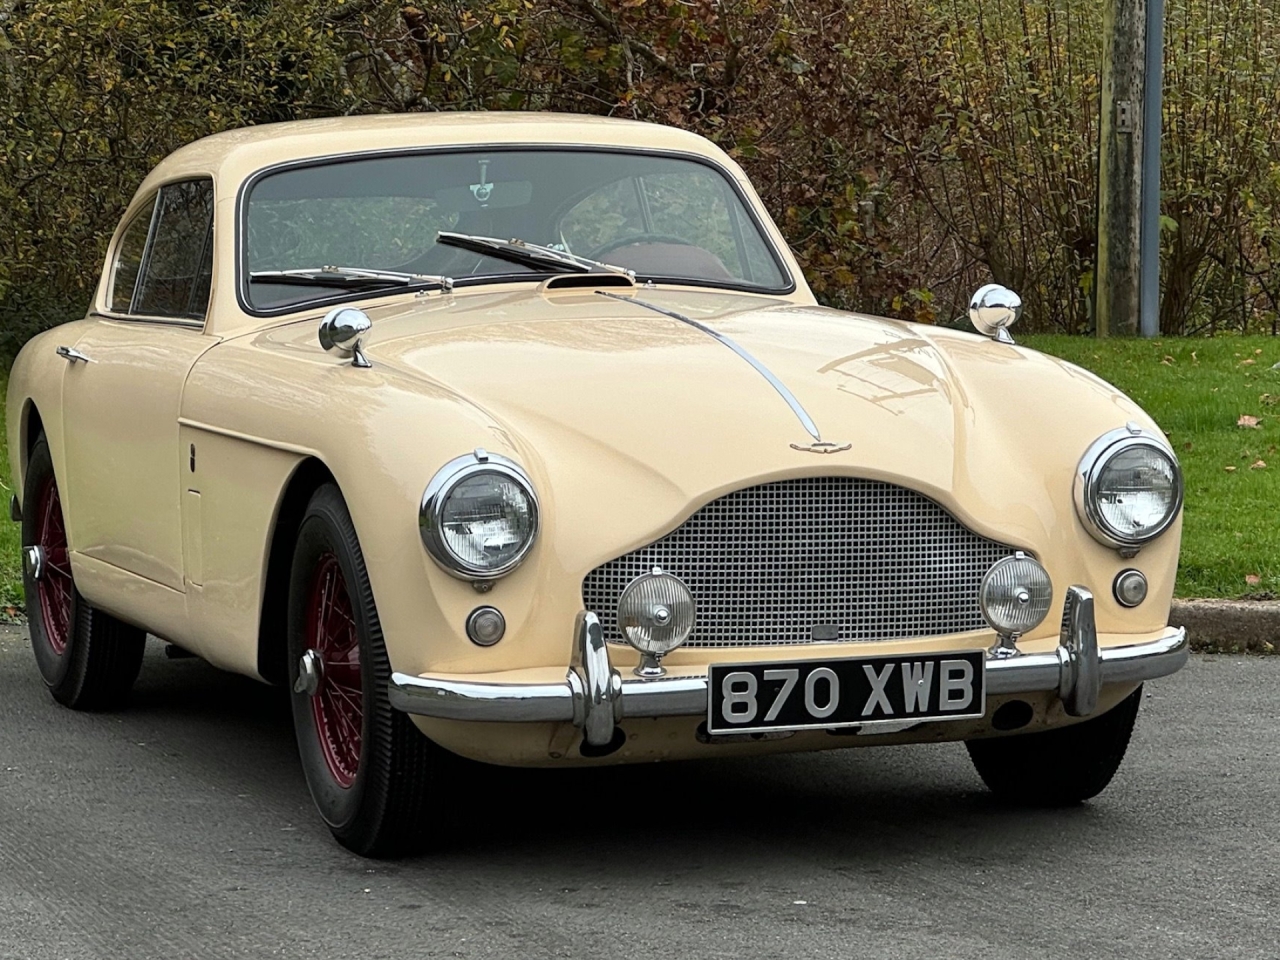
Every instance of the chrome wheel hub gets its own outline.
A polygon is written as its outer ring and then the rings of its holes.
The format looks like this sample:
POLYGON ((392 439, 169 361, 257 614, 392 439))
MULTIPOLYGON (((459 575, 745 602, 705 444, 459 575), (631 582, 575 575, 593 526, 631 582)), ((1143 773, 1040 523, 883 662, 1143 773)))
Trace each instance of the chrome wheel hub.
POLYGON ((43 577, 46 564, 45 550, 42 546, 35 545, 24 548, 22 556, 24 571, 33 581, 38 581, 43 577))
POLYGON ((298 678, 294 686, 294 692, 313 697, 318 693, 323 673, 323 662, 318 652, 314 649, 308 649, 299 660, 298 678))

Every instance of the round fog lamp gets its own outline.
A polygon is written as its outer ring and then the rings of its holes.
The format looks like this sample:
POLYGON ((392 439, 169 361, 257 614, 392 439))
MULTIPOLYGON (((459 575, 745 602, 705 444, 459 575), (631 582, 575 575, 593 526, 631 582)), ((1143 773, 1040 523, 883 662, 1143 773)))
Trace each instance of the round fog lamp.
POLYGON ((1132 608, 1137 606, 1145 600, 1148 590, 1147 581, 1143 573, 1135 569, 1127 569, 1118 574, 1114 582, 1113 591, 1116 600, 1123 606, 1132 608))
POLYGON ((1020 551, 996 562, 988 571, 981 582, 979 597, 981 610, 988 623, 1003 637, 1016 638, 1035 628, 1046 618, 1052 599, 1052 584, 1046 569, 1037 561, 1020 551))
POLYGON ((504 617, 499 610, 491 606, 481 606, 471 612, 466 621, 466 631, 469 638, 479 646, 492 646, 503 638, 506 626, 504 617))
POLYGON ((617 613, 619 630, 628 643, 642 654, 642 663, 636 670, 637 676, 660 676, 663 671, 659 663, 660 658, 678 647, 688 639, 694 626, 696 607, 692 593, 680 579, 655 568, 653 572, 639 576, 624 588, 618 603, 617 613))

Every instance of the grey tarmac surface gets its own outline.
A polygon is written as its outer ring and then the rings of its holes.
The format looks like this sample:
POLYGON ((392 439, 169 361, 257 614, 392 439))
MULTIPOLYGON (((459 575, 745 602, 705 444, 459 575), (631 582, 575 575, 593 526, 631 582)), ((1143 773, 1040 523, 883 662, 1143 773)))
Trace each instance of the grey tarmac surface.
POLYGON ((851 750, 767 759, 577 772, 490 771, 454 791, 465 824, 448 850, 397 864, 364 862, 337 848, 314 815, 295 755, 286 704, 280 694, 191 660, 169 661, 153 643, 130 711, 115 715, 79 715, 53 705, 39 680, 22 630, 0 630, 0 957, 10 960, 246 958, 930 958, 1000 960, 1080 958, 1270 958, 1280 956, 1280 658, 1196 657, 1180 676, 1150 685, 1128 760, 1110 789, 1091 804, 1064 811, 1009 811, 989 799, 959 745, 851 750))

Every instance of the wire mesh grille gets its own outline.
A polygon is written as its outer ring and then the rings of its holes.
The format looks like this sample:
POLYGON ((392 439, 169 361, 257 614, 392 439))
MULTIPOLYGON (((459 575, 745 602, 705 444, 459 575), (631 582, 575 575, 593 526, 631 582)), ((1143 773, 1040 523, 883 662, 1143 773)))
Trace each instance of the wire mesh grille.
POLYGON ((609 642, 624 643, 617 627, 616 608, 622 589, 636 577, 658 565, 690 586, 697 603, 696 625, 687 647, 729 647, 930 637, 985 628, 977 597, 980 580, 993 563, 1016 549, 970 532, 935 502, 916 492, 883 482, 847 477, 816 477, 765 484, 730 493, 704 506, 673 532, 655 542, 597 567, 583 579, 584 608, 598 614, 609 642))

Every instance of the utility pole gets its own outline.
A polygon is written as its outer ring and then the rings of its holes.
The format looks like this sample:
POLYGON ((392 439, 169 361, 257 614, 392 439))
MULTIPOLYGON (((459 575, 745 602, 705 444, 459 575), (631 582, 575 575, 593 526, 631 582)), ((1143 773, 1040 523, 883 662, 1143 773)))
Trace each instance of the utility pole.
POLYGON ((1140 334, 1148 339, 1160 334, 1160 189, 1165 0, 1147 0, 1145 51, 1145 75, 1142 156, 1141 311, 1140 334))
POLYGON ((1141 305, 1142 177, 1147 0, 1104 0, 1100 138, 1097 265, 1095 275, 1097 336, 1138 334, 1141 305))

